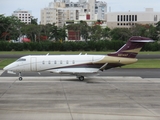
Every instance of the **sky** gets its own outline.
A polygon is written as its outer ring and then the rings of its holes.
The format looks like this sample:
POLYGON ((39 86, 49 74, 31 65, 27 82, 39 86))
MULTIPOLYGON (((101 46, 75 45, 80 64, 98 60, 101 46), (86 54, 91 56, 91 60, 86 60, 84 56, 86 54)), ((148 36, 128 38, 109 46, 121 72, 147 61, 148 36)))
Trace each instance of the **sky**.
MULTIPOLYGON (((14 10, 21 9, 31 11, 33 17, 38 18, 38 21, 40 21, 40 12, 42 8, 48 7, 49 3, 53 1, 54 0, 0 0, 0 14, 5 14, 5 16, 11 16, 14 10)), ((111 8, 111 12, 119 12, 136 11, 145 11, 145 8, 154 8, 155 13, 156 12, 160 12, 160 0, 96 0, 99 1, 103 1, 107 3, 108 10, 109 12, 109 8, 111 8)), ((69 1, 75 2, 79 1, 77 0, 71 0, 69 1)))

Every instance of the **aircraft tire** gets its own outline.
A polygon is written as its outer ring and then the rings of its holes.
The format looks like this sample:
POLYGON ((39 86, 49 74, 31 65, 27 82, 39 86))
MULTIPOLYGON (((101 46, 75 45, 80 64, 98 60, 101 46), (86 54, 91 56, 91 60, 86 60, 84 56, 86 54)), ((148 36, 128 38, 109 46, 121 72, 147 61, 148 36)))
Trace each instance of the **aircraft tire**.
POLYGON ((19 81, 22 81, 24 79, 21 77, 19 77, 19 81))
POLYGON ((80 81, 84 81, 84 76, 80 76, 79 79, 80 81))

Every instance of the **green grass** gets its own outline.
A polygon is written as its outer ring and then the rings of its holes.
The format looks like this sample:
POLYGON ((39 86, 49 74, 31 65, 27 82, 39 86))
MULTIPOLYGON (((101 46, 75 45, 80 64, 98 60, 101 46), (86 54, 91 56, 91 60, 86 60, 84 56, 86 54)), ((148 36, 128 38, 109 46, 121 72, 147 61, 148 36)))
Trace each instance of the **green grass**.
POLYGON ((17 59, 13 59, 12 58, 8 59, 0 59, 0 69, 1 69, 7 65, 15 61, 17 59))
MULTIPOLYGON (((136 61, 136 63, 124 66, 121 68, 160 68, 160 59, 139 59, 137 63, 136 61)), ((11 59, 13 58, 9 59, 0 59, 0 69, 1 69, 7 65, 15 61, 17 59, 11 59)))
POLYGON ((160 59, 139 59, 136 63, 124 66, 121 68, 160 68, 160 59))
MULTIPOLYGON (((2 51, 1 50, 0 55, 9 54, 7 55, 14 54, 22 54, 26 55, 39 54, 48 54, 46 53, 53 54, 80 54, 78 53, 86 54, 84 53, 91 54, 107 54, 112 52, 114 51, 2 51)), ((155 51, 157 52, 141 52, 138 54, 160 54, 160 51, 155 51)))

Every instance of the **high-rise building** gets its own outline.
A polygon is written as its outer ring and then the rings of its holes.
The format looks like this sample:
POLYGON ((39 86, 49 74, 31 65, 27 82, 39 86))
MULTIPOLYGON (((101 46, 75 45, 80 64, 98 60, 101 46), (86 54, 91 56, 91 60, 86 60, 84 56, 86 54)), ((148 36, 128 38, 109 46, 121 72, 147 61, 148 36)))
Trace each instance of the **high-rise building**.
POLYGON ((100 20, 104 20, 104 15, 107 11, 107 4, 104 2, 96 2, 96 0, 79 0, 79 2, 70 2, 70 0, 54 0, 54 2, 49 3, 49 6, 41 10, 41 24, 54 23, 56 23, 57 26, 63 26, 61 25, 65 23, 62 21, 69 20, 89 20, 93 21, 100 20))
POLYGON ((18 17, 18 19, 22 22, 26 23, 27 24, 31 23, 31 18, 32 16, 30 11, 29 11, 18 9, 19 10, 15 10, 12 15, 18 17))
POLYGON ((64 2, 53 2, 55 3, 51 3, 48 5, 50 6, 41 10, 41 24, 46 24, 50 23, 51 24, 55 23, 55 25, 59 27, 63 27, 63 26, 67 20, 78 20, 79 18, 79 13, 80 9, 79 8, 71 7, 67 7, 66 9, 65 4, 64 2))
POLYGON ((96 18, 94 19, 100 20, 104 20, 105 18, 105 14, 107 14, 107 3, 105 2, 100 1, 96 1, 95 6, 95 10, 96 18))

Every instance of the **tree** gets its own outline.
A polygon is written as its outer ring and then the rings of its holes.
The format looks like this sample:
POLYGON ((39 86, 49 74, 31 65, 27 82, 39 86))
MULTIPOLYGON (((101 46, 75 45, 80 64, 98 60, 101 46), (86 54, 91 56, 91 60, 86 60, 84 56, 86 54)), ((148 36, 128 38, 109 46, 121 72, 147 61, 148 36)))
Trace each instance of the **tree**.
POLYGON ((160 21, 156 23, 156 28, 157 36, 157 40, 160 40, 160 21))
POLYGON ((110 33, 111 29, 107 27, 103 29, 102 30, 102 37, 103 39, 110 38, 110 33))
POLYGON ((90 27, 88 25, 85 21, 80 21, 80 34, 85 41, 87 41, 87 40, 89 36, 90 27))
POLYGON ((67 26, 68 31, 73 31, 73 32, 75 36, 74 38, 77 40, 80 38, 80 24, 79 23, 75 24, 73 23, 67 26))
POLYGON ((90 39, 93 40, 100 40, 102 36, 102 29, 100 25, 94 25, 96 26, 92 26, 91 29, 90 39))
POLYGON ((128 28, 115 28, 112 30, 111 31, 110 33, 112 40, 121 40, 126 41, 130 38, 131 34, 128 28))
POLYGON ((20 35, 18 34, 21 34, 21 29, 24 24, 24 23, 21 22, 18 18, 14 16, 10 16, 6 17, 2 15, 0 15, 0 37, 5 40, 10 39, 18 39, 16 38, 20 35))
POLYGON ((141 24, 137 24, 131 28, 131 34, 134 36, 143 36, 151 38, 155 40, 159 39, 156 37, 158 37, 158 33, 156 27, 155 27, 152 25, 147 24, 143 25, 141 24))

